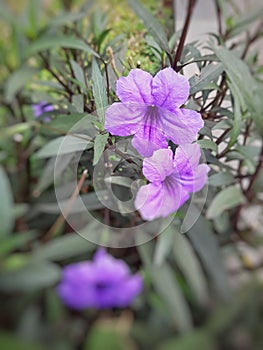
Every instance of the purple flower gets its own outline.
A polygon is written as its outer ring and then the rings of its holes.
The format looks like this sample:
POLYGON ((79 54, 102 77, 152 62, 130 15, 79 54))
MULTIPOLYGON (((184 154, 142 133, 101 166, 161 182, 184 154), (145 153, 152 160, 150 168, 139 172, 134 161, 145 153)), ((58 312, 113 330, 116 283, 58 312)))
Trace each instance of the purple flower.
POLYGON ((200 114, 192 110, 180 108, 186 101, 189 95, 189 84, 187 80, 184 76, 177 73, 171 68, 166 68, 158 72, 154 78, 148 73, 140 69, 132 69, 127 77, 121 77, 117 82, 116 93, 121 102, 115 103, 107 109, 105 119, 105 129, 114 135, 125 136, 134 135, 132 143, 135 149, 143 156, 147 157, 152 155, 155 150, 167 147, 167 140, 171 140, 176 144, 184 144, 193 142, 196 138, 198 131, 202 128, 204 124, 200 114))
POLYGON ((62 280, 57 288, 57 292, 64 304, 74 309, 98 308, 125 307, 129 305, 138 294, 142 291, 143 285, 142 277, 138 274, 132 276, 128 266, 124 261, 116 259, 110 255, 103 249, 99 249, 96 253, 92 262, 86 261, 69 265, 65 267, 63 271, 62 280))
POLYGON ((189 199, 189 194, 200 190, 205 184, 207 180, 207 174, 210 169, 206 164, 199 164, 200 154, 201 154, 199 144, 189 144, 179 146, 176 150, 175 157, 170 149, 162 149, 155 151, 152 157, 144 159, 143 166, 143 173, 150 183, 141 187, 138 192, 135 201, 135 207, 140 213, 143 219, 148 220, 152 220, 161 217, 165 217, 174 212, 189 199))
MULTIPOLYGON (((35 117, 35 118, 39 118, 42 114, 53 111, 54 109, 52 105, 44 101, 40 101, 39 103, 35 104, 32 105, 33 113, 35 117)), ((50 117, 46 116, 45 119, 45 121, 49 121, 50 119, 50 117)))

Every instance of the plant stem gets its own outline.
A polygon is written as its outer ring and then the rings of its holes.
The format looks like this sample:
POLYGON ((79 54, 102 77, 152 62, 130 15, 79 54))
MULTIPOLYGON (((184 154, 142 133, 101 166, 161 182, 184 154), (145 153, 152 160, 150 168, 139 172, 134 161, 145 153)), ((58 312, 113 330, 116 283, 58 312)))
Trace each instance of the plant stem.
POLYGON ((176 51, 174 61, 172 67, 177 73, 178 71, 178 62, 180 61, 182 54, 186 38, 190 23, 191 18, 196 1, 197 0, 188 0, 187 14, 186 17, 182 33, 177 50, 176 51))

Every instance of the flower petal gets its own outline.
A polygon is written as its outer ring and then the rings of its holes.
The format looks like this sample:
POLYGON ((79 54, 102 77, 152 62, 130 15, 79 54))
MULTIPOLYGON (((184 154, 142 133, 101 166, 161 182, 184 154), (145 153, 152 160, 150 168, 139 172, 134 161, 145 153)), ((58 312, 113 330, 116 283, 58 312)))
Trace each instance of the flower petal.
POLYGON ((114 135, 122 136, 126 136, 133 135, 138 129, 140 124, 141 124, 147 110, 147 105, 141 104, 115 103, 109 107, 106 111, 105 118, 105 123, 104 128, 108 131, 114 135))
POLYGON ((154 98, 154 104, 157 106, 162 107, 171 111, 179 107, 184 104, 187 99, 189 95, 189 84, 187 80, 183 75, 176 73, 173 69, 169 67, 162 70, 157 73, 153 79, 152 86, 152 94, 154 98))
POLYGON ((200 146, 197 144, 190 144, 188 145, 182 145, 177 148, 175 155, 174 161, 175 167, 175 171, 173 175, 174 181, 178 181, 182 185, 184 189, 190 192, 196 192, 200 190, 204 186, 207 181, 207 174, 210 169, 206 164, 199 164, 200 156, 201 155, 200 146))
POLYGON ((169 149, 161 149, 156 151, 155 151, 152 156, 152 157, 144 159, 143 164, 143 173, 144 175, 149 181, 154 182, 161 182, 174 171, 174 169, 173 152, 169 149))
POLYGON ((187 144, 181 145, 177 148, 175 153, 174 162, 176 166, 176 170, 179 172, 183 172, 192 171, 198 166, 201 154, 200 146, 196 143, 194 144, 187 144))
POLYGON ((159 108, 159 118, 161 125, 162 129, 165 133, 166 138, 172 141, 176 144, 184 144, 193 142, 196 138, 199 130, 203 127, 204 123, 200 114, 192 110, 186 109, 178 109, 175 111, 173 113, 163 108, 159 108))
POLYGON ((149 73, 144 71, 140 69, 132 69, 129 73, 127 77, 122 77, 118 79, 116 87, 116 93, 119 98, 122 102, 131 102, 140 103, 153 104, 153 98, 151 94, 152 86, 151 88, 152 82, 152 77, 149 73))
POLYGON ((138 152, 140 154, 144 157, 148 157, 152 156, 153 152, 161 148, 167 148, 168 144, 165 137, 162 133, 160 133, 158 129, 152 126, 146 125, 140 125, 139 129, 136 133, 132 141, 133 146, 138 152))
POLYGON ((156 219, 156 218, 165 217, 174 212, 190 197, 187 192, 183 190, 179 183, 175 182, 171 185, 167 186, 163 183, 155 184, 157 183, 151 183, 147 185, 141 187, 138 192, 135 201, 135 207, 140 213, 143 219, 148 221, 156 219))

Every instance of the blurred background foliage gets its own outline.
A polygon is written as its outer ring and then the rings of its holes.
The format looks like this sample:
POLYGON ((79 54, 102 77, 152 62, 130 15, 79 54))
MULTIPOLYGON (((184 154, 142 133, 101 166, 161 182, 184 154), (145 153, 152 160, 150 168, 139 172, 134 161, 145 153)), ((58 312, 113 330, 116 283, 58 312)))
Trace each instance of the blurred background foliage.
MULTIPOLYGON (((1 27, 0 50, 1 103, 0 110, 0 270, 1 322, 0 345, 4 350, 73 349, 126 349, 186 350, 191 349, 263 349, 263 315, 262 282, 263 275, 262 196, 263 127, 262 66, 259 49, 254 46, 262 37, 262 6, 242 13, 237 2, 222 0, 215 1, 219 32, 210 34, 206 41, 184 42, 181 29, 174 32, 173 1, 138 1, 28 0, 19 1, 9 0, 0 2, 0 23, 1 27), (206 124, 200 134, 199 142, 211 167, 207 202, 202 214, 194 225, 182 236, 180 229, 186 208, 178 212, 173 223, 156 239, 135 248, 109 249, 113 255, 126 261, 134 271, 140 270, 145 280, 144 292, 128 310, 89 310, 77 312, 66 309, 57 298, 54 287, 60 278, 60 267, 72 262, 90 259, 96 247, 73 232, 70 226, 58 219, 60 212, 56 204, 53 179, 56 154, 64 136, 76 122, 115 101, 115 85, 117 77, 127 74, 131 68, 139 67, 154 74, 160 69, 171 64, 178 71, 187 74, 186 68, 193 65, 196 73, 188 76, 192 92, 187 106, 201 112, 206 124), (43 100, 55 107, 49 121, 45 121, 46 113, 36 120, 31 106, 43 100)), ((90 123, 96 127, 97 135, 88 146, 81 165, 91 169, 109 143, 115 143, 103 130, 103 112, 96 117, 90 115, 90 123)), ((87 177, 81 194, 87 207, 103 220, 106 213, 104 206, 93 197, 92 179, 87 177)), ((60 171, 71 180, 75 155, 70 144, 64 151, 65 161, 60 171)), ((120 215, 111 219, 121 223, 123 219, 120 215)), ((193 213, 198 210, 198 202, 191 209, 193 213)), ((87 226, 87 230, 99 229, 87 226)), ((190 8, 194 1, 189 1, 190 8)))

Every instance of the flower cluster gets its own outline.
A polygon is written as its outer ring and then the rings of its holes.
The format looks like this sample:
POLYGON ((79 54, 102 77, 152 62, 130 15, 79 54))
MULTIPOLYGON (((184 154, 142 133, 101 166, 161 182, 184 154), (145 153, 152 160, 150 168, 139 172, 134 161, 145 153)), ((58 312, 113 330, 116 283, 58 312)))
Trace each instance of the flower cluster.
POLYGON ((96 253, 92 262, 87 261, 71 264, 65 267, 63 271, 62 279, 57 288, 57 293, 64 304, 73 309, 80 310, 90 308, 104 309, 105 308, 118 307, 122 308, 128 306, 138 294, 142 291, 143 285, 142 277, 138 274, 132 276, 128 266, 124 261, 113 258, 111 255, 107 254, 105 250, 101 248, 96 253))
POLYGON ((205 185, 209 169, 207 165, 199 165, 200 155, 200 147, 196 144, 191 143, 196 140, 199 131, 204 125, 201 115, 193 110, 182 108, 189 95, 189 83, 185 77, 177 73, 171 68, 164 68, 153 77, 148 73, 140 69, 132 69, 127 77, 121 77, 117 82, 116 93, 121 102, 114 103, 107 109, 105 119, 105 129, 114 135, 123 136, 133 135, 132 145, 145 159, 143 165, 143 174, 151 183, 140 188, 135 201, 135 206, 144 220, 152 220, 159 217, 164 217, 175 211, 189 198, 189 194, 198 191, 205 185), (168 147, 169 140, 178 146, 175 155, 168 147))

